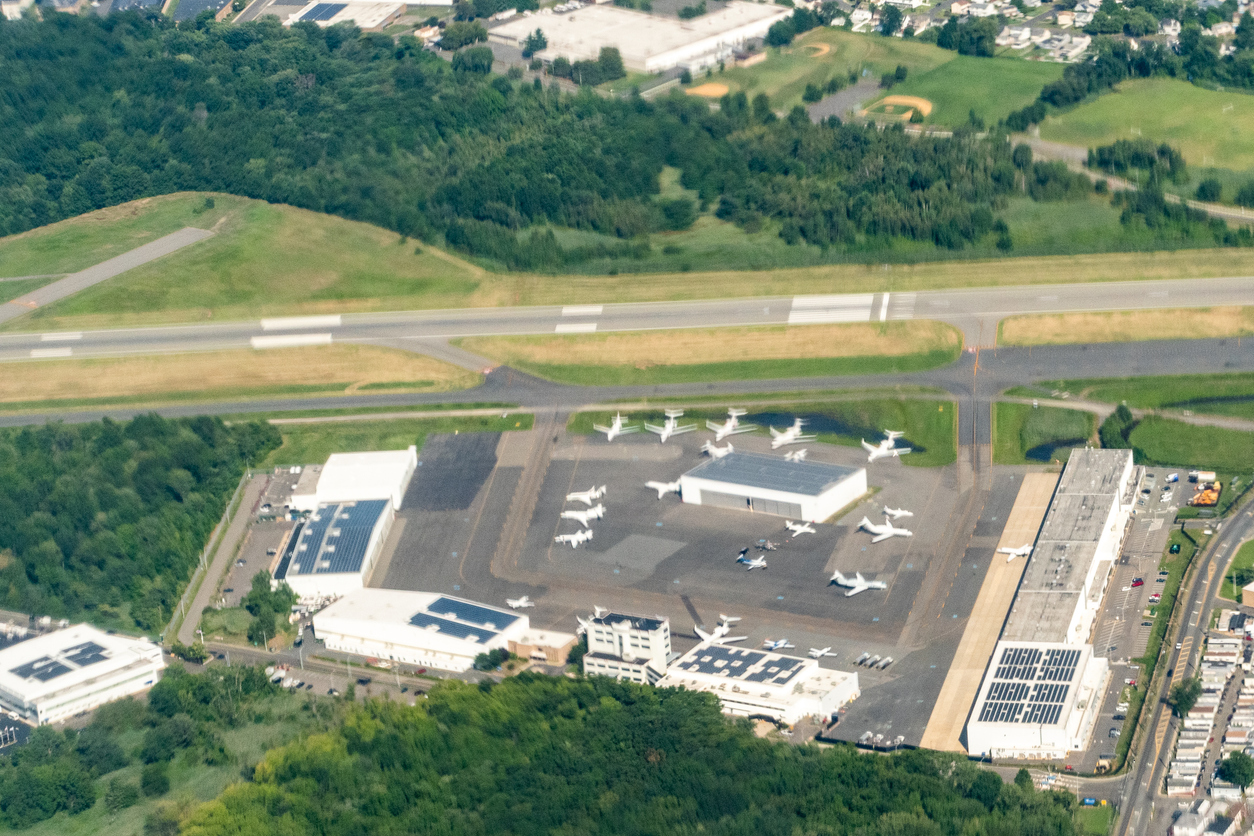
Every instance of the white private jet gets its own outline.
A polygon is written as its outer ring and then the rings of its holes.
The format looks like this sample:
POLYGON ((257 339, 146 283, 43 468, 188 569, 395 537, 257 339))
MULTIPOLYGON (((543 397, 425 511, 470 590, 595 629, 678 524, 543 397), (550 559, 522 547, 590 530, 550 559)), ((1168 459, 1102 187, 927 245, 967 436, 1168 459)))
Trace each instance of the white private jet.
POLYGON ((606 510, 604 504, 598 503, 597 505, 583 511, 576 511, 574 510, 564 511, 560 514, 561 519, 576 520, 587 529, 590 520, 595 520, 604 518, 606 510))
POLYGON ((830 646, 822 648, 810 648, 808 655, 812 658, 820 658, 828 656, 834 657, 837 656, 837 652, 832 651, 830 646))
POLYGON ((785 638, 777 640, 768 639, 763 642, 763 647, 769 650, 779 650, 795 648, 796 647, 785 638))
POLYGON ((566 495, 566 502, 572 502, 577 501, 582 502, 586 505, 591 506, 594 500, 598 500, 605 495, 607 490, 606 486, 600 486, 599 488, 595 487, 586 491, 570 493, 566 495))
POLYGON ((837 570, 829 582, 848 589, 844 597, 850 597, 866 590, 880 590, 888 588, 884 581, 868 581, 857 571, 854 578, 849 578, 837 570))
POLYGON ((730 441, 724 448, 719 448, 711 442, 707 440, 700 449, 713 459, 719 459, 735 451, 730 441))
POLYGON ((787 530, 789 530, 794 538, 798 535, 804 533, 817 533, 815 528, 807 522, 798 522, 786 521, 785 525, 787 530))
POLYGON ((871 541, 873 544, 878 543, 895 536, 912 537, 911 531, 893 526, 891 522, 886 519, 882 525, 878 525, 871 522, 865 515, 857 527, 875 535, 871 541))
POLYGON ((715 432, 715 440, 720 442, 729 435, 752 432, 757 428, 753 426, 740 426, 739 417, 747 414, 747 410, 732 408, 728 408, 728 418, 722 425, 707 419, 707 428, 715 432))
POLYGON ((662 500, 665 495, 669 493, 680 493, 680 482, 676 481, 672 482, 648 481, 645 486, 658 492, 658 501, 662 500))
POLYGON ((618 436, 638 432, 641 428, 637 426, 628 426, 624 424, 627 419, 618 412, 609 427, 593 424, 594 429, 599 432, 605 433, 607 437, 607 441, 612 441, 618 436))
POLYGON ((867 442, 863 438, 861 445, 868 453, 868 462, 873 462, 879 458, 888 457, 898 457, 912 452, 912 448, 899 448, 895 447, 895 438, 891 437, 882 441, 877 445, 873 445, 867 442))
POLYGON ((561 544, 570 544, 572 548, 576 548, 581 544, 593 539, 593 530, 586 528, 575 533, 559 535, 554 538, 555 542, 561 544))
POLYGON ((730 617, 720 614, 720 624, 712 631, 707 633, 700 628, 694 625, 694 631, 701 639, 703 644, 722 644, 747 640, 748 636, 728 636, 733 623, 741 619, 737 617, 730 617))
POLYGON ((684 425, 679 425, 677 420, 685 414, 683 409, 665 409, 666 420, 662 426, 651 425, 645 421, 644 426, 646 430, 659 436, 661 443, 665 443, 671 436, 686 433, 697 429, 696 424, 684 425))
POLYGON ((904 517, 912 517, 914 516, 913 512, 902 509, 895 509, 884 505, 883 510, 886 517, 891 517, 895 520, 904 517))
POLYGON ((1008 563, 1012 561, 1017 557, 1025 557, 1031 554, 1034 546, 1030 543, 1017 548, 998 548, 996 552, 1008 555, 1007 560, 1008 563))
POLYGON ((511 609, 528 608, 534 607, 535 603, 530 600, 528 596, 525 595, 517 599, 506 598, 506 603, 511 609))
POLYGON ((781 431, 769 426, 768 428, 772 437, 771 448, 776 449, 785 445, 815 440, 818 436, 812 435, 802 435, 802 428, 805 422, 799 417, 794 420, 794 424, 790 427, 781 431))
POLYGON ((791 462, 800 462, 805 460, 807 455, 807 449, 802 449, 796 451, 786 452, 785 456, 785 460, 791 462))
POLYGON ((749 558, 747 548, 741 550, 737 558, 737 562, 746 565, 746 570, 751 571, 759 568, 765 570, 768 568, 766 558, 760 557, 749 558))
POLYGON ((609 612, 607 608, 597 605, 594 608, 594 615, 590 618, 586 619, 576 616, 578 624, 576 635, 581 635, 585 634, 590 626, 593 619, 601 618, 609 612))

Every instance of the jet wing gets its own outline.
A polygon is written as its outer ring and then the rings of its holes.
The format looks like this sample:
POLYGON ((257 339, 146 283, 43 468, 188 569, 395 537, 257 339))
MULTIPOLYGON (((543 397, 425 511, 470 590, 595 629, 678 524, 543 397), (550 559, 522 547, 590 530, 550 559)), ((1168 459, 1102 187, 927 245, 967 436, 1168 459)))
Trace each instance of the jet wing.
POLYGON ((890 531, 874 537, 871 541, 872 544, 881 542, 888 539, 893 536, 893 533, 890 531))

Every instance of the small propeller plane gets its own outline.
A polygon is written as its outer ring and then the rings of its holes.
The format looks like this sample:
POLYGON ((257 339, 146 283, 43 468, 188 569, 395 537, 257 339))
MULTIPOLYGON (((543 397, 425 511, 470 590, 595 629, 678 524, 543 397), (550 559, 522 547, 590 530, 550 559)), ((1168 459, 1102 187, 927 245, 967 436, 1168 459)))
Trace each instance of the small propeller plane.
POLYGON ((895 520, 904 517, 912 517, 914 516, 913 512, 902 509, 895 509, 884 505, 883 510, 886 517, 890 517, 895 520))
POLYGON ((856 572, 854 578, 849 578, 836 570, 828 584, 835 584, 842 587, 849 588, 844 597, 850 597, 866 590, 880 590, 888 588, 884 581, 867 581, 860 572, 856 572))
POLYGON ((724 448, 720 448, 711 442, 707 440, 702 446, 701 450, 714 459, 720 459, 734 451, 733 445, 729 442, 724 448))
POLYGON ((597 500, 605 496, 607 490, 606 486, 601 486, 592 488, 586 491, 570 493, 566 495, 566 502, 572 502, 577 501, 582 502, 586 505, 591 506, 594 500, 597 500))
POLYGON ((604 518, 606 510, 604 504, 598 503, 597 505, 583 511, 568 510, 561 513, 561 519, 566 519, 578 521, 586 528, 589 526, 589 521, 604 518))
POLYGON ((791 427, 781 431, 772 427, 768 428, 772 437, 771 448, 776 449, 785 445, 815 440, 818 436, 812 435, 802 435, 802 429, 805 423, 803 419, 797 417, 791 427))
POLYGON ((786 521, 785 525, 787 530, 789 530, 794 538, 798 535, 804 533, 817 533, 816 529, 807 522, 798 522, 786 521))
POLYGON ((751 425, 741 426, 739 422, 740 417, 748 413, 746 409, 728 408, 728 418, 722 425, 707 419, 707 428, 715 433, 715 440, 720 442, 729 435, 753 432, 757 428, 751 425))
POLYGON ((748 572, 759 568, 764 570, 768 569, 766 557, 758 557, 750 558, 748 555, 749 548, 746 548, 741 550, 737 558, 737 562, 745 565, 748 572))
POLYGON ((838 654, 832 651, 830 646, 822 648, 810 648, 808 655, 812 658, 822 658, 828 656, 834 657, 838 654))
POLYGON ((530 600, 528 596, 525 595, 517 599, 507 598, 506 601, 507 605, 512 609, 529 608, 534 607, 535 603, 530 600))
POLYGON ((621 413, 617 413, 609 427, 593 424, 594 429, 599 432, 606 434, 608 441, 612 441, 618 436, 638 432, 641 427, 633 425, 629 426, 624 423, 628 419, 621 415, 621 413))
POLYGON ((665 409, 666 420, 662 426, 653 425, 645 422, 644 427, 647 431, 659 435, 661 443, 665 443, 671 436, 686 433, 697 429, 696 424, 684 425, 679 425, 677 420, 685 414, 683 409, 665 409))
POLYGON ((576 548, 581 544, 593 539, 593 530, 586 528, 575 533, 559 535, 554 538, 555 542, 561 544, 570 544, 572 548, 576 548))
POLYGON ((1029 543, 1017 548, 1009 548, 1005 547, 997 549, 997 553, 1008 554, 1007 561, 1008 563, 1012 561, 1017 557, 1025 557, 1031 554, 1033 550, 1033 544, 1029 543))
POLYGON ((781 639, 777 640, 766 639, 763 643, 763 647, 769 650, 779 650, 795 648, 795 645, 789 642, 785 637, 781 639))
POLYGON ((912 537, 912 532, 902 528, 898 528, 894 526, 886 519, 882 525, 872 523, 865 515, 860 522, 858 527, 874 535, 871 541, 873 543, 878 543, 895 536, 912 537))
POLYGON ((657 491, 659 501, 668 493, 680 494, 680 481, 671 482, 649 481, 645 483, 646 487, 657 491))

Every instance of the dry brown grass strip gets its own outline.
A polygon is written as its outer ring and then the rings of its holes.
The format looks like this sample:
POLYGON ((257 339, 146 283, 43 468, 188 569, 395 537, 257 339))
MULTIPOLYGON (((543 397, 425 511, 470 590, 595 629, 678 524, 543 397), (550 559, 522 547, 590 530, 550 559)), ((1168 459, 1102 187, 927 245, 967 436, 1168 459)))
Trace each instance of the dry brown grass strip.
POLYGON ((881 324, 863 323, 853 324, 723 328, 519 337, 479 337, 462 340, 462 347, 506 363, 517 362, 564 365, 628 365, 640 368, 661 365, 682 365, 755 360, 779 360, 828 357, 897 356, 959 346, 961 337, 955 329, 942 323, 922 319, 881 324))
POLYGON ((1254 307, 1217 307, 1207 308, 1014 316, 1003 321, 998 342, 1004 345, 1034 345, 1134 341, 1180 337, 1234 337, 1254 334, 1254 307))
POLYGON ((188 354, 14 363, 5 365, 0 378, 0 402, 151 396, 216 391, 263 392, 289 386, 330 384, 354 390, 367 383, 411 383, 399 388, 438 391, 468 387, 478 382, 477 375, 434 359, 396 349, 339 344, 334 345, 257 351, 249 349, 188 354))

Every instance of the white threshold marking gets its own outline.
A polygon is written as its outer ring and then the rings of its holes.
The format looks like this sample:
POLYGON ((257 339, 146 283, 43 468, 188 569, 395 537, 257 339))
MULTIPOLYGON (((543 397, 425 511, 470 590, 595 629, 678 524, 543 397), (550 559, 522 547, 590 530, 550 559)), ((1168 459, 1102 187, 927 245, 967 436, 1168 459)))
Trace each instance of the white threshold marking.
POLYGON ((561 316, 598 316, 602 314, 603 309, 603 305, 574 305, 570 306, 563 306, 561 316))
POLYGON ((793 309, 804 308, 835 308, 864 307, 869 309, 873 301, 874 294, 835 294, 833 295, 820 295, 794 296, 792 303, 793 309))
POLYGON ((31 359, 38 359, 61 358, 73 356, 71 347, 60 347, 58 348, 36 349, 31 350, 30 355, 31 359))
POLYGON ((71 341, 82 340, 82 332, 60 332, 58 333, 48 333, 42 334, 40 338, 42 342, 71 341))
POLYGON ((875 294, 839 294, 831 295, 797 296, 793 298, 792 305, 787 323, 794 324, 865 322, 872 320, 872 307, 875 294))
POLYGON ((259 349, 297 347, 332 344, 333 339, 330 333, 319 334, 280 335, 252 337, 250 341, 252 348, 259 349))
POLYGON ((882 296, 879 317, 879 321, 883 322, 887 320, 890 294, 886 292, 882 296))
POLYGON ((555 333, 561 334, 568 333, 586 333, 595 332, 597 327, 597 323, 560 323, 556 325, 555 333))
POLYGON ((323 315, 321 316, 292 317, 261 319, 262 329, 266 331, 281 330, 293 330, 311 328, 341 327, 342 319, 340 315, 323 315))

